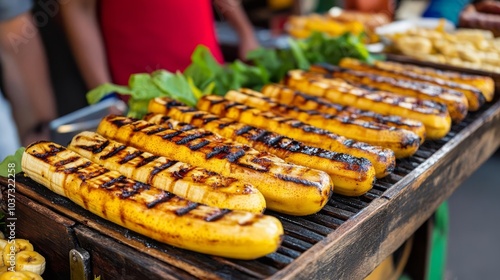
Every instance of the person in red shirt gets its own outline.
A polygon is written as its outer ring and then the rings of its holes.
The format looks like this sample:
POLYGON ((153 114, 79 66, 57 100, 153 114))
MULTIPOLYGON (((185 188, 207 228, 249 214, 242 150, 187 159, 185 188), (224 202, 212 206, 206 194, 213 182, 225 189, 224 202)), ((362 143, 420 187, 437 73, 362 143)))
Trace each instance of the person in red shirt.
MULTIPOLYGON (((150 0, 142 2, 130 0, 73 0, 60 6, 66 31, 78 65, 89 90, 106 82, 126 85, 131 73, 150 72, 159 69, 166 69, 170 71, 184 70, 190 63, 190 57, 198 43, 208 47, 219 62, 224 62, 216 37, 214 27, 214 16, 212 10, 212 0, 202 0, 177 1, 169 0, 150 0)), ((247 51, 259 47, 251 25, 238 0, 214 0, 213 4, 236 30, 240 38, 240 57, 244 58, 247 51)))

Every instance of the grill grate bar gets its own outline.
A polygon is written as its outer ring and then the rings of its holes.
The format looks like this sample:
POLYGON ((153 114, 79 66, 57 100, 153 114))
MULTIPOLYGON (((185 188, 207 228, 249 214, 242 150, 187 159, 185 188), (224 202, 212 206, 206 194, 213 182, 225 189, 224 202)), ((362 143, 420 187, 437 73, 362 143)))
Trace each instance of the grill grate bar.
POLYGON ((282 246, 298 251, 303 252, 307 250, 313 246, 313 244, 305 242, 306 241, 301 240, 289 235, 285 235, 282 244, 282 246))
POLYGON ((276 252, 265 256, 259 259, 262 263, 281 269, 291 263, 294 259, 276 252))
MULTIPOLYGON (((263 279, 270 275, 275 274, 279 269, 272 266, 267 265, 263 265, 259 260, 251 260, 247 261, 232 259, 227 259, 219 257, 213 256, 213 259, 227 266, 227 269, 232 270, 237 270, 257 279, 263 279)), ((247 275, 245 279, 249 278, 247 275)), ((226 278, 231 278, 230 276, 226 278)))
POLYGON ((310 218, 320 214, 316 214, 307 216, 307 218, 303 217, 297 217, 293 219, 289 219, 291 217, 276 213, 275 216, 280 219, 289 221, 289 222, 300 226, 303 227, 303 231, 308 229, 314 232, 319 235, 325 236, 329 234, 331 232, 331 228, 326 227, 322 225, 316 223, 310 218))
POLYGON ((314 244, 318 242, 323 239, 324 236, 317 233, 304 228, 300 225, 286 221, 287 220, 281 220, 285 233, 290 235, 300 240, 302 240, 308 243, 314 244))
POLYGON ((310 220, 318 224, 318 225, 325 226, 329 228, 329 232, 327 234, 331 232, 333 228, 334 229, 335 229, 345 221, 323 214, 321 210, 321 212, 310 216, 309 217, 310 220))
POLYGON ((367 206, 367 203, 362 201, 358 198, 353 197, 337 196, 332 196, 332 200, 338 203, 341 203, 348 206, 352 207, 356 209, 361 209, 367 206))
POLYGON ((322 212, 331 216, 342 220, 346 220, 353 216, 356 213, 333 207, 329 205, 325 205, 322 210, 322 212))
POLYGON ((332 195, 332 196, 328 202, 327 205, 329 205, 336 208, 353 213, 357 213, 359 211, 358 208, 353 207, 343 204, 344 203, 334 201, 334 199, 332 199, 338 195, 332 195))
POLYGON ((280 246, 277 251, 278 252, 286 256, 290 257, 294 259, 299 257, 300 256, 302 252, 299 252, 284 246, 280 246))

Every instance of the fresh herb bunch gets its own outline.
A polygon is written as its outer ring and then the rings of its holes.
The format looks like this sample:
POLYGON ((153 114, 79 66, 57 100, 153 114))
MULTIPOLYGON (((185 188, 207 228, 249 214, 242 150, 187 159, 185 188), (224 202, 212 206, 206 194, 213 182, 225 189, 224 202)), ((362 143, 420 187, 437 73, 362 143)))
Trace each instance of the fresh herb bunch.
POLYGON ((131 96, 128 102, 129 108, 129 117, 142 118, 146 112, 149 100, 156 97, 168 96, 194 107, 199 98, 208 94, 224 95, 227 91, 244 87, 259 90, 263 85, 273 82, 279 82, 290 69, 301 69, 306 70, 314 63, 324 62, 337 65, 342 58, 347 57, 356 58, 365 62, 371 63, 374 59, 367 50, 360 37, 349 33, 336 37, 330 37, 322 33, 313 33, 309 38, 302 40, 289 39, 289 49, 279 49, 259 48, 249 53, 247 57, 251 64, 246 64, 238 60, 226 65, 219 64, 207 48, 201 44, 196 48, 191 57, 192 63, 182 72, 172 73, 165 70, 156 71, 150 74, 146 73, 133 74, 130 78, 128 87, 111 84, 104 84, 90 91, 87 95, 87 99, 90 104, 94 104, 110 93, 116 93, 131 96))

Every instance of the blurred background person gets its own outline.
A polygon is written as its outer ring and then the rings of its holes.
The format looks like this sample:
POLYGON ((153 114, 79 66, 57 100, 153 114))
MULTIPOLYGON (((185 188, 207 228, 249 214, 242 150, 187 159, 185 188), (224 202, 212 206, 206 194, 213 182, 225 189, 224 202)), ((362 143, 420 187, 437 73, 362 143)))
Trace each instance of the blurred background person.
POLYGON ((0 101, 0 129, 2 133, 0 151, 0 159, 13 152, 21 145, 25 146, 37 140, 49 139, 48 123, 57 116, 56 108, 43 46, 36 26, 30 11, 33 5, 32 1, 26 0, 11 1, 7 0, 0 0, 0 60, 2 67, 2 83, 7 98, 11 105, 11 111, 3 95, 0 101), (12 125, 12 115, 18 131, 12 125))
POLYGON ((87 86, 90 89, 107 82, 111 82, 124 85, 128 83, 129 76, 134 73, 149 72, 159 69, 166 69, 170 71, 184 70, 190 63, 190 57, 198 43, 208 47, 219 62, 223 62, 223 56, 217 41, 214 25, 213 3, 222 17, 234 27, 239 36, 240 45, 239 52, 240 58, 244 58, 247 52, 258 47, 252 26, 238 0, 208 0, 174 1, 152 0, 146 2, 109 0, 104 1, 88 0, 74 0, 60 6, 67 35, 78 65, 87 86))

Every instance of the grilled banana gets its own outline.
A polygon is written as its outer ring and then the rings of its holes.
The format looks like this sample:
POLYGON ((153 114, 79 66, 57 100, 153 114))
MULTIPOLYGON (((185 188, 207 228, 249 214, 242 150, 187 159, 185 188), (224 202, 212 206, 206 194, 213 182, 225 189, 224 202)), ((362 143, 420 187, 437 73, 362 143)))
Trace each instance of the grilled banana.
POLYGON ((367 64, 365 64, 358 60, 350 58, 345 58, 340 61, 339 66, 350 69, 372 74, 389 77, 394 79, 411 80, 418 82, 428 83, 445 89, 457 91, 463 93, 467 99, 469 107, 469 111, 477 111, 485 102, 485 98, 479 89, 468 85, 457 83, 455 82, 434 77, 420 74, 408 70, 396 71, 387 69, 379 68, 376 64, 372 66, 367 64))
POLYGON ((323 114, 317 111, 311 110, 307 111, 286 105, 278 103, 269 98, 263 99, 235 91, 229 91, 226 95, 226 99, 249 106, 250 109, 257 108, 274 113, 281 116, 294 118, 308 124, 324 129, 351 139, 364 142, 372 145, 379 146, 393 150, 397 158, 402 158, 412 156, 418 149, 420 144, 420 140, 419 136, 412 132, 407 130, 391 127, 383 124, 370 122, 358 119, 354 119, 348 116, 340 117, 328 114, 323 114))
MULTIPOLYGON (((421 122, 396 116, 383 116, 370 111, 363 111, 353 107, 343 107, 337 104, 333 104, 327 100, 297 92, 297 94, 301 94, 301 99, 295 104, 288 104, 271 96, 267 96, 262 93, 249 89, 244 88, 237 91, 231 91, 226 94, 226 99, 245 104, 246 105, 256 107, 262 110, 268 110, 280 115, 294 117, 308 124, 310 119, 319 119, 326 118, 329 127, 340 121, 339 127, 343 125, 348 121, 352 121, 355 126, 357 124, 367 129, 379 129, 384 133, 392 133, 396 134, 402 130, 411 131, 419 137, 419 142, 422 143, 425 138, 425 128, 421 122)), ((291 95, 294 91, 282 85, 268 85, 264 88, 276 87, 287 90, 291 95)), ((346 137, 376 145, 384 146, 376 143, 371 143, 362 139, 358 139, 354 136, 344 135, 346 137)), ((309 123, 328 130, 323 124, 309 123)), ((342 134, 347 132, 343 132, 331 131, 338 134, 342 134)), ((341 130, 335 127, 334 130, 341 130)))
POLYGON ((230 119, 218 117, 209 113, 192 109, 177 101, 166 98, 154 98, 149 105, 149 111, 160 114, 149 114, 144 118, 149 122, 161 125, 166 125, 175 129, 182 130, 187 126, 192 125, 197 126, 238 142, 249 145, 258 150, 270 152, 288 162, 324 171, 329 174, 335 187, 334 192, 349 196, 358 196, 365 193, 372 188, 375 177, 375 171, 371 163, 366 158, 357 158, 347 154, 343 154, 308 146, 285 136, 236 122, 230 119))
POLYGON ((217 96, 210 95, 202 97, 198 102, 197 107, 203 111, 208 111, 219 116, 233 119, 240 122, 284 135, 310 145, 337 152, 350 154, 357 157, 365 157, 372 163, 375 169, 377 178, 383 177, 390 173, 394 169, 395 163, 395 156, 392 150, 374 146, 348 139, 325 130, 305 124, 295 119, 281 117, 269 112, 265 112, 255 109, 251 109, 244 105, 239 105, 234 102, 229 102, 225 99, 217 96))
POLYGON ((285 163, 282 159, 265 152, 259 152, 246 145, 236 143, 206 131, 201 132, 192 130, 185 131, 170 129, 149 123, 143 120, 135 121, 128 118, 117 116, 108 116, 102 120, 98 127, 97 132, 107 137, 149 152, 205 168, 223 175, 250 182, 258 188, 264 196, 268 208, 280 212, 293 215, 306 215, 318 212, 327 202, 333 186, 330 177, 325 172, 296 165, 285 163))
POLYGON ((327 77, 331 77, 340 78, 352 83, 388 91, 398 94, 442 103, 447 106, 451 118, 456 124, 466 117, 468 109, 468 102, 463 93, 457 91, 444 89, 444 88, 427 83, 419 82, 406 79, 398 79, 347 69, 325 64, 311 66, 310 70, 315 73, 321 73, 327 77))
POLYGON ((43 274, 45 270, 46 263, 45 259, 42 255, 35 251, 21 251, 15 255, 15 271, 29 271, 39 275, 43 274))
POLYGON ((254 259, 273 252, 279 247, 283 233, 282 225, 275 217, 242 211, 233 211, 206 206, 183 199, 170 193, 127 178, 116 171, 111 171, 100 166, 59 145, 49 142, 37 142, 27 147, 22 157, 22 168, 26 175, 58 194, 66 197, 89 211, 115 223, 159 241, 183 248, 203 253, 226 257, 242 259, 254 259))
POLYGON ((255 96, 261 98, 267 97, 272 98, 278 102, 293 106, 303 110, 315 110, 327 114, 336 115, 341 117, 345 116, 366 121, 379 123, 394 127, 411 131, 419 136, 421 143, 425 140, 425 126, 419 121, 394 115, 384 115, 378 114, 372 111, 363 110, 350 106, 345 106, 333 103, 323 98, 306 94, 299 91, 293 90, 283 85, 277 84, 270 84, 263 87, 262 94, 257 93, 253 91, 249 92, 241 91, 255 96))
POLYGON ((41 280, 43 279, 40 275, 32 273, 28 271, 7 271, 0 274, 0 280, 41 280))
POLYGON ((471 75, 457 72, 440 70, 426 67, 422 67, 414 65, 397 63, 393 62, 389 62, 375 61, 374 65, 378 68, 391 71, 400 72, 407 71, 422 75, 430 76, 438 78, 445 80, 468 85, 479 89, 484 97, 488 102, 492 101, 494 94, 495 90, 495 86, 494 82, 492 78, 487 76, 471 75))
POLYGON ((68 148, 93 161, 111 170, 115 170, 132 179, 146 183, 194 202, 205 204, 214 207, 255 212, 263 212, 266 206, 264 196, 251 184, 233 178, 220 176, 216 173, 184 163, 157 156, 134 148, 123 145, 113 140, 109 140, 94 132, 82 132, 74 137, 68 148))
POLYGON ((290 88, 312 95, 322 97, 332 102, 347 106, 353 106, 363 110, 368 110, 387 115, 396 115, 420 121, 423 123, 426 129, 426 137, 429 139, 439 139, 445 136, 449 131, 451 127, 451 119, 448 113, 446 106, 432 101, 425 100, 421 100, 411 97, 406 97, 382 91, 368 91, 364 89, 350 85, 343 81, 338 79, 328 79, 317 76, 313 77, 307 76, 305 72, 301 70, 293 70, 288 72, 284 82, 290 88))

